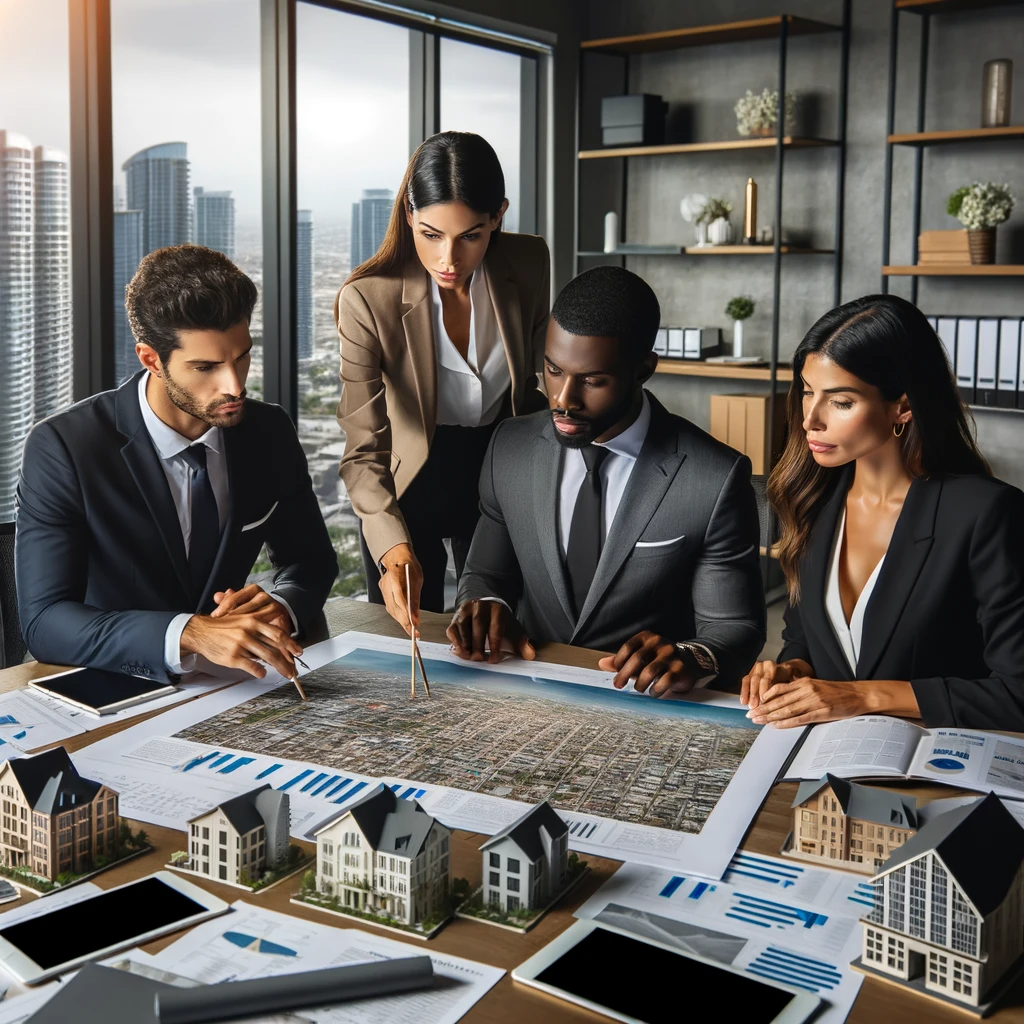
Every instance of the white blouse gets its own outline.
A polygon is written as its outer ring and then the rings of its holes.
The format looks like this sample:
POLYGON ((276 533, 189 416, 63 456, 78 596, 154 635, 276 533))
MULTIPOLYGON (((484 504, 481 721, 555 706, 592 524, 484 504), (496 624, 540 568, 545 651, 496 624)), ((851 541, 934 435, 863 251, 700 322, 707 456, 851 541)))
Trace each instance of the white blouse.
POLYGON ((439 286, 431 278, 434 334, 438 381, 436 423, 440 425, 481 426, 493 422, 510 387, 511 377, 504 345, 501 338, 484 273, 474 272, 470 285, 471 312, 467 358, 463 358, 445 330, 439 286))
POLYGON ((845 532, 846 513, 844 508, 834 539, 830 561, 830 568, 825 595, 825 610, 837 638, 849 664, 852 677, 856 679, 856 669, 859 658, 865 612, 885 558, 881 558, 870 575, 855 605, 851 618, 847 624, 840 591, 839 578, 840 558, 845 532))

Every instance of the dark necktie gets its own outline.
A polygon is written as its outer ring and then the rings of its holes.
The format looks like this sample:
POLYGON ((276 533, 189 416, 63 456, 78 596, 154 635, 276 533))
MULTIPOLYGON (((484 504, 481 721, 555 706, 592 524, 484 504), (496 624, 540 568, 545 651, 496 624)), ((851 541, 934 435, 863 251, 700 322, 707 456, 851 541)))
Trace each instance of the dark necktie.
POLYGON ((220 543, 220 529, 218 508, 207 468, 207 448, 204 443, 184 449, 180 454, 192 470, 190 489, 191 511, 191 530, 188 554, 188 560, 193 596, 198 607, 216 559, 220 543))
POLYGON ((607 448, 591 445, 581 448, 587 472, 579 490, 571 522, 566 557, 566 562, 572 588, 577 616, 581 613, 592 583, 601 553, 604 534, 603 526, 601 466, 610 453, 607 448))

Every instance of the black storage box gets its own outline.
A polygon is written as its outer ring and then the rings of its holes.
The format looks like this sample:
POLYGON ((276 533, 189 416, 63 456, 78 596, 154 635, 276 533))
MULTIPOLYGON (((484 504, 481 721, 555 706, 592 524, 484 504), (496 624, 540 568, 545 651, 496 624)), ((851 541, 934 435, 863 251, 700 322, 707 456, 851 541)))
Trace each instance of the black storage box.
POLYGON ((656 145, 664 143, 666 113, 668 105, 659 95, 649 94, 620 95, 602 98, 601 115, 602 143, 606 146, 631 145, 656 145))

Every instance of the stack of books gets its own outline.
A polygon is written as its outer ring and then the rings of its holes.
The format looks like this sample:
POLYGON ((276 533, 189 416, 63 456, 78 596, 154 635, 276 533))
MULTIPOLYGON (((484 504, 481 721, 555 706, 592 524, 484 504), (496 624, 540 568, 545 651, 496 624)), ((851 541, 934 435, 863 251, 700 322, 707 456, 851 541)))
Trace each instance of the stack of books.
POLYGON ((918 265, 952 264, 957 265, 970 264, 971 260, 968 239, 967 229, 957 230, 934 230, 921 232, 918 239, 918 265))

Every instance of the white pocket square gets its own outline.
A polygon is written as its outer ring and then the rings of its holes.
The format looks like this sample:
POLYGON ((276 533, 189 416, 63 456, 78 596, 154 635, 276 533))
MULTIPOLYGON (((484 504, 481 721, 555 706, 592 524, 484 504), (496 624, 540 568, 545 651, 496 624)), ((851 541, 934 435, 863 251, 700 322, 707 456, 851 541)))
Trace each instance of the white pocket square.
POLYGON ((276 500, 266 514, 256 521, 241 527, 241 532, 245 532, 257 528, 268 520, 278 506, 279 502, 276 500))
POLYGON ((640 548, 653 548, 662 547, 674 544, 685 539, 685 534, 678 537, 660 541, 637 541, 635 547, 640 548))

